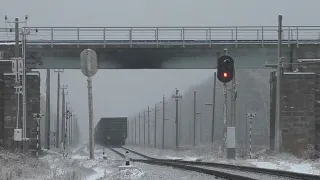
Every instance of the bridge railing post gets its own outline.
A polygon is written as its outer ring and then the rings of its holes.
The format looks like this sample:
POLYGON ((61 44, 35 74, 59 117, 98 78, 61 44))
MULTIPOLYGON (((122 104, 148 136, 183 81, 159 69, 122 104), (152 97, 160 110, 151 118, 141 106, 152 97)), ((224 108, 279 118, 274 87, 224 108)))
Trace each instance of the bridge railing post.
POLYGON ((291 32, 290 27, 288 27, 288 47, 290 47, 291 38, 290 37, 290 30, 291 32))
POLYGON ((299 39, 298 41, 299 37, 299 29, 297 25, 296 29, 297 33, 296 31, 296 42, 298 48, 299 46, 299 39))
POLYGON ((132 48, 132 28, 130 28, 129 32, 129 36, 130 48, 132 48))
POLYGON ((156 28, 156 33, 155 37, 156 35, 155 39, 156 37, 157 49, 159 45, 158 41, 159 39, 159 28, 156 28))
POLYGON ((211 49, 211 37, 212 39, 211 34, 211 28, 209 28, 209 46, 211 49))
POLYGON ((80 30, 81 29, 77 28, 77 43, 78 41, 77 46, 79 49, 79 45, 80 41, 79 43, 80 37, 80 30))
POLYGON ((261 37, 262 47, 264 47, 264 27, 261 27, 261 37))
POLYGON ((53 41, 54 40, 53 37, 54 39, 53 35, 54 37, 53 31, 54 31, 52 27, 51 29, 51 48, 53 48, 53 41))
POLYGON ((105 49, 106 47, 106 28, 103 28, 103 45, 105 49))
POLYGON ((238 47, 237 40, 238 42, 238 27, 236 27, 235 30, 236 31, 235 34, 236 32, 235 38, 236 38, 235 42, 235 46, 238 47))
POLYGON ((185 36, 184 32, 185 34, 185 30, 186 29, 182 28, 181 33, 181 35, 183 43, 183 49, 185 46, 185 36))
POLYGON ((231 29, 231 39, 233 42, 234 38, 234 31, 235 30, 231 29))

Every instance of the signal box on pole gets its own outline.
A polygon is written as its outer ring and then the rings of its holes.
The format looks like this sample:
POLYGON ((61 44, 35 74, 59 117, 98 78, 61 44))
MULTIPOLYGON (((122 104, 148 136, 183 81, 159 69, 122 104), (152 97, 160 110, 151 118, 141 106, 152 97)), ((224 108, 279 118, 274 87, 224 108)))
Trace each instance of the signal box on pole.
POLYGON ((217 77, 219 81, 223 83, 227 83, 231 81, 233 79, 234 75, 234 61, 232 57, 225 55, 219 58, 217 62, 217 77))

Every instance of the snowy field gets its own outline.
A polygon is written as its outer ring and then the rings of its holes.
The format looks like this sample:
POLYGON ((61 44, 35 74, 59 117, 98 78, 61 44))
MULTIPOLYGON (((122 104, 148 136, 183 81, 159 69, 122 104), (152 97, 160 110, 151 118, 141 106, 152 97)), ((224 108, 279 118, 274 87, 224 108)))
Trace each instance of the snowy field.
POLYGON ((227 160, 223 158, 217 153, 213 153, 210 147, 200 147, 188 150, 181 150, 177 152, 173 150, 161 150, 153 148, 146 148, 134 146, 126 146, 127 148, 138 151, 142 153, 151 157, 157 158, 174 159, 181 159, 186 160, 193 161, 197 159, 201 159, 203 161, 224 163, 233 164, 243 165, 248 166, 255 166, 257 167, 274 169, 290 171, 301 173, 320 175, 320 160, 313 161, 309 160, 303 160, 287 154, 271 155, 267 155, 266 153, 262 153, 258 155, 253 159, 247 159, 227 160))
POLYGON ((98 146, 95 149, 95 159, 90 161, 87 145, 83 145, 79 147, 69 150, 69 154, 66 158, 56 150, 45 150, 45 155, 38 159, 34 158, 26 157, 20 154, 13 154, 6 151, 0 151, 0 180, 4 179, 13 180, 91 180, 101 180, 105 179, 112 180, 156 180, 161 179, 170 180, 183 179, 181 180, 194 179, 198 179, 205 180, 214 179, 213 176, 189 171, 184 171, 168 167, 163 167, 139 163, 130 163, 134 166, 129 169, 119 169, 119 166, 124 165, 124 160, 119 156, 113 152, 98 146), (107 159, 102 158, 104 149, 107 159))

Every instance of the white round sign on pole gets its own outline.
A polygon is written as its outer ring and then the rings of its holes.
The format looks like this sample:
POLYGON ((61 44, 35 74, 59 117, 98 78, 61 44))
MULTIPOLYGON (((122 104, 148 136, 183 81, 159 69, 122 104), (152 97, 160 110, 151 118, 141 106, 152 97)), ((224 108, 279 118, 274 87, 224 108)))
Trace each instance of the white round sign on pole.
POLYGON ((98 68, 97 59, 97 55, 95 51, 91 49, 86 49, 82 51, 80 55, 80 60, 81 70, 84 75, 88 77, 94 76, 97 72, 98 68))

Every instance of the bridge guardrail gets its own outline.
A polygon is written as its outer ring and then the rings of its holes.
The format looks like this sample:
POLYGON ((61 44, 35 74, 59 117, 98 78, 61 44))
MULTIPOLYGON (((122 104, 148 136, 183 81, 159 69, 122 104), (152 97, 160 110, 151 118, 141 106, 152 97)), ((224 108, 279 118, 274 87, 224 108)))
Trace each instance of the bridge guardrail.
MULTIPOLYGON (((137 44, 135 43, 155 44, 172 43, 184 45, 185 44, 215 44, 219 43, 232 44, 277 44, 277 26, 231 26, 229 27, 29 27, 28 43, 37 44, 61 44, 65 43, 74 44, 137 44)), ((284 44, 318 43, 320 42, 320 26, 283 26, 283 30, 282 35, 284 44)), ((14 41, 14 29, 10 28, 0 28, 0 41, 5 42, 14 41)))

